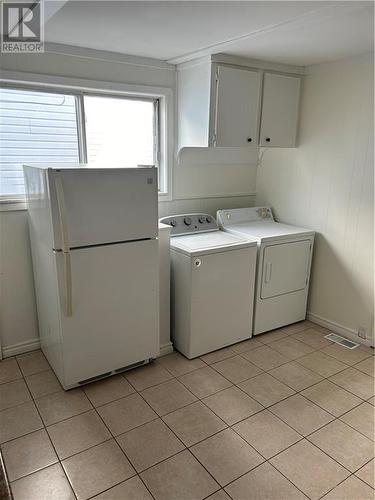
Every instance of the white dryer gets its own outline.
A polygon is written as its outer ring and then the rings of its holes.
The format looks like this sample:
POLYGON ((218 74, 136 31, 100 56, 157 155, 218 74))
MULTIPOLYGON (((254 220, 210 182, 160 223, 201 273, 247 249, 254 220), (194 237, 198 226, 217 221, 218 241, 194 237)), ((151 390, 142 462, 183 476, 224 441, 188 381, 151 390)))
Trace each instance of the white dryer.
POLYGON ((253 308, 257 247, 256 239, 243 238, 220 231, 214 217, 205 213, 177 215, 163 218, 159 221, 172 227, 170 244, 171 256, 171 324, 172 338, 175 348, 190 359, 252 337, 253 308))
POLYGON ((312 253, 315 233, 308 229, 276 222, 270 207, 253 207, 249 208, 217 211, 217 218, 219 227, 232 234, 257 240, 258 244, 256 291, 254 305, 254 321, 253 334, 255 335, 305 319, 309 284, 312 253))

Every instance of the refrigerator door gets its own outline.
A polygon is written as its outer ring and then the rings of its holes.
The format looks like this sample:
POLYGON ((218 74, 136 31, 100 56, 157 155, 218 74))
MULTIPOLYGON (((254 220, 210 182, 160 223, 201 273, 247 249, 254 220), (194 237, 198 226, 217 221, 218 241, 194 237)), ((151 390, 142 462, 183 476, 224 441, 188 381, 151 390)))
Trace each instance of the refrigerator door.
POLYGON ((63 252, 55 252, 59 287, 61 327, 61 338, 64 378, 62 382, 65 388, 70 388, 84 381, 153 357, 159 354, 158 291, 158 240, 145 240, 136 242, 77 249, 70 251, 71 284, 65 282, 64 256, 63 252), (66 301, 70 297, 71 303, 71 313, 67 315, 66 301), (66 291, 71 285, 70 294, 66 291))
POLYGON ((53 248, 57 250, 117 242, 129 241, 157 237, 158 208, 157 172, 155 168, 122 169, 118 168, 93 168, 83 167, 75 168, 48 169, 47 173, 51 207, 53 230, 53 248))

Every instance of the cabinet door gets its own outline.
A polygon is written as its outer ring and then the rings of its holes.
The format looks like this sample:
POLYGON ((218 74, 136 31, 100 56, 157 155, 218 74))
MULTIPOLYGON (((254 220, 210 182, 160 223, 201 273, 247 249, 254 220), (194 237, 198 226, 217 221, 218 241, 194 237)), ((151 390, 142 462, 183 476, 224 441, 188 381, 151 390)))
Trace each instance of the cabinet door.
POLYGON ((239 147, 257 144, 259 110, 260 106, 260 84, 261 80, 259 72, 237 68, 224 66, 219 66, 216 96, 215 123, 214 132, 216 136, 216 141, 214 145, 222 147, 239 147))
POLYGON ((286 148, 295 147, 298 117, 298 111, 300 87, 300 77, 296 77, 284 75, 265 73, 264 78, 263 91, 261 127, 260 138, 260 145, 266 147, 284 147, 286 148))

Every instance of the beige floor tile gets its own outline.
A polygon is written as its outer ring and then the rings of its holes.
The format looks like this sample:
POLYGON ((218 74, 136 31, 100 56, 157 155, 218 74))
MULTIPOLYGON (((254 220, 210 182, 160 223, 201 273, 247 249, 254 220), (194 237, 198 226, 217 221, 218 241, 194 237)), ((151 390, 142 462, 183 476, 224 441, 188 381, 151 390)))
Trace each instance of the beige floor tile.
POLYGON ((229 380, 234 383, 238 383, 245 380, 255 376, 262 372, 262 370, 248 361, 239 355, 235 356, 211 365, 214 369, 220 373, 229 380))
POLYGON ((139 394, 134 394, 112 402, 98 408, 97 411, 103 419, 105 423, 109 428, 113 435, 117 436, 132 429, 157 418, 157 415, 141 397, 139 394))
POLYGON ((344 415, 342 415, 341 420, 358 431, 360 432, 373 441, 374 441, 374 407, 368 403, 364 403, 359 406, 353 409, 344 415))
POLYGON ((251 338, 251 339, 243 341, 232 346, 231 345, 232 350, 239 354, 252 350, 258 347, 262 347, 263 343, 258 340, 254 338, 251 338))
POLYGON ((42 372, 29 376, 25 377, 26 382, 33 397, 37 398, 63 390, 63 389, 55 375, 51 369, 47 371, 42 372))
POLYGON ((295 393, 295 391, 265 372, 253 378, 238 384, 240 388, 264 406, 267 407, 280 401, 290 396, 295 393))
POLYGON ((84 500, 100 493, 134 475, 135 471, 116 442, 113 439, 80 453, 63 461, 62 463, 71 484, 76 495, 79 500, 84 500))
POLYGON ((23 380, 17 380, 15 381, 6 383, 0 385, 0 411, 26 402, 31 400, 31 397, 28 388, 23 380))
POLYGON ((231 500, 231 498, 226 494, 224 490, 220 490, 213 494, 208 497, 207 496, 207 500, 231 500))
POLYGON ((163 420, 182 441, 186 446, 190 446, 224 429, 226 425, 223 421, 216 416, 213 412, 200 402, 197 402, 178 410, 163 417, 163 420))
POLYGON ((217 372, 208 366, 204 368, 196 370, 179 378, 180 381, 195 395, 199 398, 203 398, 228 387, 232 385, 228 380, 223 377, 217 372))
POLYGON ((290 334, 287 330, 281 329, 277 329, 267 332, 266 332, 256 336, 256 339, 262 343, 267 345, 274 342, 286 337, 290 334))
POLYGON ((203 356, 201 356, 201 360, 203 360, 206 364, 210 365, 214 363, 218 362, 236 355, 236 353, 233 348, 233 346, 231 346, 214 351, 203 356))
POLYGON ((141 477, 152 494, 155 500, 202 500, 220 488, 219 486, 197 460, 186 450, 151 468, 141 473, 141 477))
POLYGON ((312 347, 291 337, 287 337, 283 339, 272 343, 271 347, 288 358, 291 359, 295 359, 306 355, 315 351, 312 347))
POLYGON ((52 425, 47 429, 53 444, 61 460, 87 449, 111 438, 111 435, 95 411, 93 410, 52 425))
POLYGON ((243 353, 243 357, 260 368, 267 371, 279 366, 289 361, 289 358, 287 358, 273 349, 267 346, 263 346, 247 352, 243 353))
POLYGON ((22 372, 25 377, 41 372, 46 371, 51 369, 49 364, 46 359, 43 353, 39 350, 37 351, 17 356, 17 360, 22 372))
POLYGON ((300 435, 277 417, 267 410, 265 410, 233 426, 233 429, 241 436, 252 446, 267 459, 286 449, 288 447, 302 439, 300 435))
POLYGON ((16 481, 11 484, 14 500, 75 500, 75 497, 67 479, 60 464, 55 464, 49 467, 48 467, 16 481))
POLYGON ((82 390, 78 388, 79 389, 73 389, 69 391, 61 391, 36 399, 35 402, 46 426, 51 425, 60 421, 90 410, 92 406, 90 402, 82 390))
POLYGON ((174 377, 180 376, 195 370, 196 369, 204 367, 205 363, 199 358, 190 360, 186 358, 178 352, 173 352, 173 353, 162 357, 158 359, 158 362, 161 366, 169 371, 174 377))
POLYGON ((217 415, 229 425, 231 425, 245 418, 250 416, 259 411, 263 408, 260 404, 247 395, 242 391, 236 387, 230 387, 230 388, 223 390, 204 399, 203 402, 217 415))
POLYGON ((328 346, 333 343, 324 337, 325 333, 322 332, 315 328, 310 328, 293 334, 293 338, 303 342, 315 349, 320 349, 324 347, 328 346))
POLYGON ((326 354, 321 351, 316 351, 304 357, 298 359, 298 363, 311 370, 317 373, 323 377, 329 377, 347 368, 348 366, 340 361, 326 354))
POLYGON ((32 401, 4 410, 0 414, 0 444, 10 440, 27 434, 42 428, 43 424, 40 418, 34 403, 32 401))
POLYGON ((374 489, 375 483, 374 485, 375 466, 374 459, 373 459, 356 472, 355 475, 357 476, 364 481, 370 486, 374 489))
POLYGON ((183 450, 185 447, 167 426, 159 419, 148 423, 119 436, 117 440, 120 446, 124 451, 136 470, 140 472, 183 450))
POLYGON ((353 368, 349 368, 331 377, 330 376, 330 380, 336 384, 363 399, 366 400, 373 396, 375 392, 374 387, 374 382, 373 378, 353 368))
POLYGON ((325 331, 327 330, 323 328, 312 322, 307 320, 303 320, 286 326, 281 329, 283 331, 289 335, 292 335, 301 331, 311 328, 322 329, 320 330, 325 331))
POLYGON ((263 463, 260 466, 241 477, 225 488, 228 492, 233 500, 307 500, 307 497, 302 493, 289 481, 272 466, 268 463, 263 463))
POLYGON ((6 443, 2 447, 2 452, 5 463, 9 481, 13 481, 34 472, 53 464, 57 462, 58 460, 46 431, 43 429, 6 443))
POLYGON ((358 348, 362 350, 371 356, 375 356, 375 351, 374 347, 366 346, 368 345, 361 344, 358 348))
POLYGON ((93 405, 96 407, 113 401, 129 395, 135 392, 134 388, 129 383, 122 375, 116 375, 84 386, 83 389, 93 405))
POLYGON ((369 354, 359 348, 349 349, 335 343, 323 349, 322 352, 323 352, 349 365, 355 364, 369 357, 369 354))
POLYGON ((374 367, 374 357, 372 356, 353 366, 357 369, 361 371, 372 377, 374 377, 375 368, 374 367))
POLYGON ((296 486, 301 490, 312 500, 316 500, 328 492, 351 474, 327 455, 310 443, 305 440, 303 440, 289 448, 272 459, 271 463, 296 486))
POLYGON ((221 486, 226 485, 252 469, 264 461, 262 457, 237 434, 231 429, 227 429, 215 435, 192 447, 191 451, 201 463, 221 486))
POLYGON ((8 359, 0 361, 0 384, 1 384, 17 380, 22 378, 22 375, 16 360, 15 358, 10 358, 12 359, 8 359))
POLYGON ((125 378, 134 386, 137 391, 140 391, 147 388, 158 384, 168 380, 173 376, 158 363, 154 361, 154 363, 149 364, 124 373, 125 378))
POLYGON ((304 390, 301 394, 335 416, 338 417, 361 403, 361 399, 349 392, 339 387, 328 380, 323 380, 323 381, 304 390))
POLYGON ((355 430, 339 420, 336 420, 309 436, 309 440, 322 450, 349 470, 354 472, 364 465, 374 457, 374 447, 373 442, 355 430))
POLYGON ((135 476, 120 484, 94 497, 93 496, 93 500, 154 500, 150 494, 138 476, 135 476))
POLYGON ((333 420, 334 417, 310 401, 298 394, 280 402, 270 408, 270 411, 280 418, 303 436, 305 436, 313 432, 333 420))
POLYGON ((155 411, 158 415, 162 416, 187 405, 197 400, 197 399, 191 392, 187 390, 185 386, 175 379, 174 379, 149 388, 141 392, 142 396, 155 411))
POLYGON ((296 362, 291 362, 276 368, 270 371, 270 374, 296 391, 300 391, 308 387, 321 381, 322 377, 316 373, 309 370, 296 362))
POLYGON ((351 476, 336 487, 323 497, 323 500, 374 500, 374 492, 371 488, 361 481, 354 476, 351 476))

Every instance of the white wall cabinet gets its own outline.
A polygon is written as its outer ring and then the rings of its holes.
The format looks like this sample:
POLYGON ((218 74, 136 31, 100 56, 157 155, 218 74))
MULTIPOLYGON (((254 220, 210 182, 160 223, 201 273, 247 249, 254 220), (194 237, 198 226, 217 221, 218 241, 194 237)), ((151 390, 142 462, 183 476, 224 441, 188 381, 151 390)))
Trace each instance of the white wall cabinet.
POLYGON ((264 147, 276 147, 293 148, 296 144, 296 140, 298 117, 298 109, 300 90, 300 77, 279 74, 265 73, 263 83, 262 110, 259 144, 264 147))
POLYGON ((217 79, 215 92, 216 94, 214 104, 215 110, 214 119, 213 142, 215 146, 222 147, 242 147, 257 143, 260 106, 261 76, 261 72, 234 67, 219 65, 215 77, 217 79))
POLYGON ((216 62, 209 59, 202 59, 178 66, 178 125, 179 147, 242 147, 258 145, 268 147, 295 147, 297 128, 301 69, 296 67, 294 76, 290 67, 285 69, 289 74, 283 74, 279 66, 275 69, 271 67, 269 71, 263 67, 257 67, 216 62))

